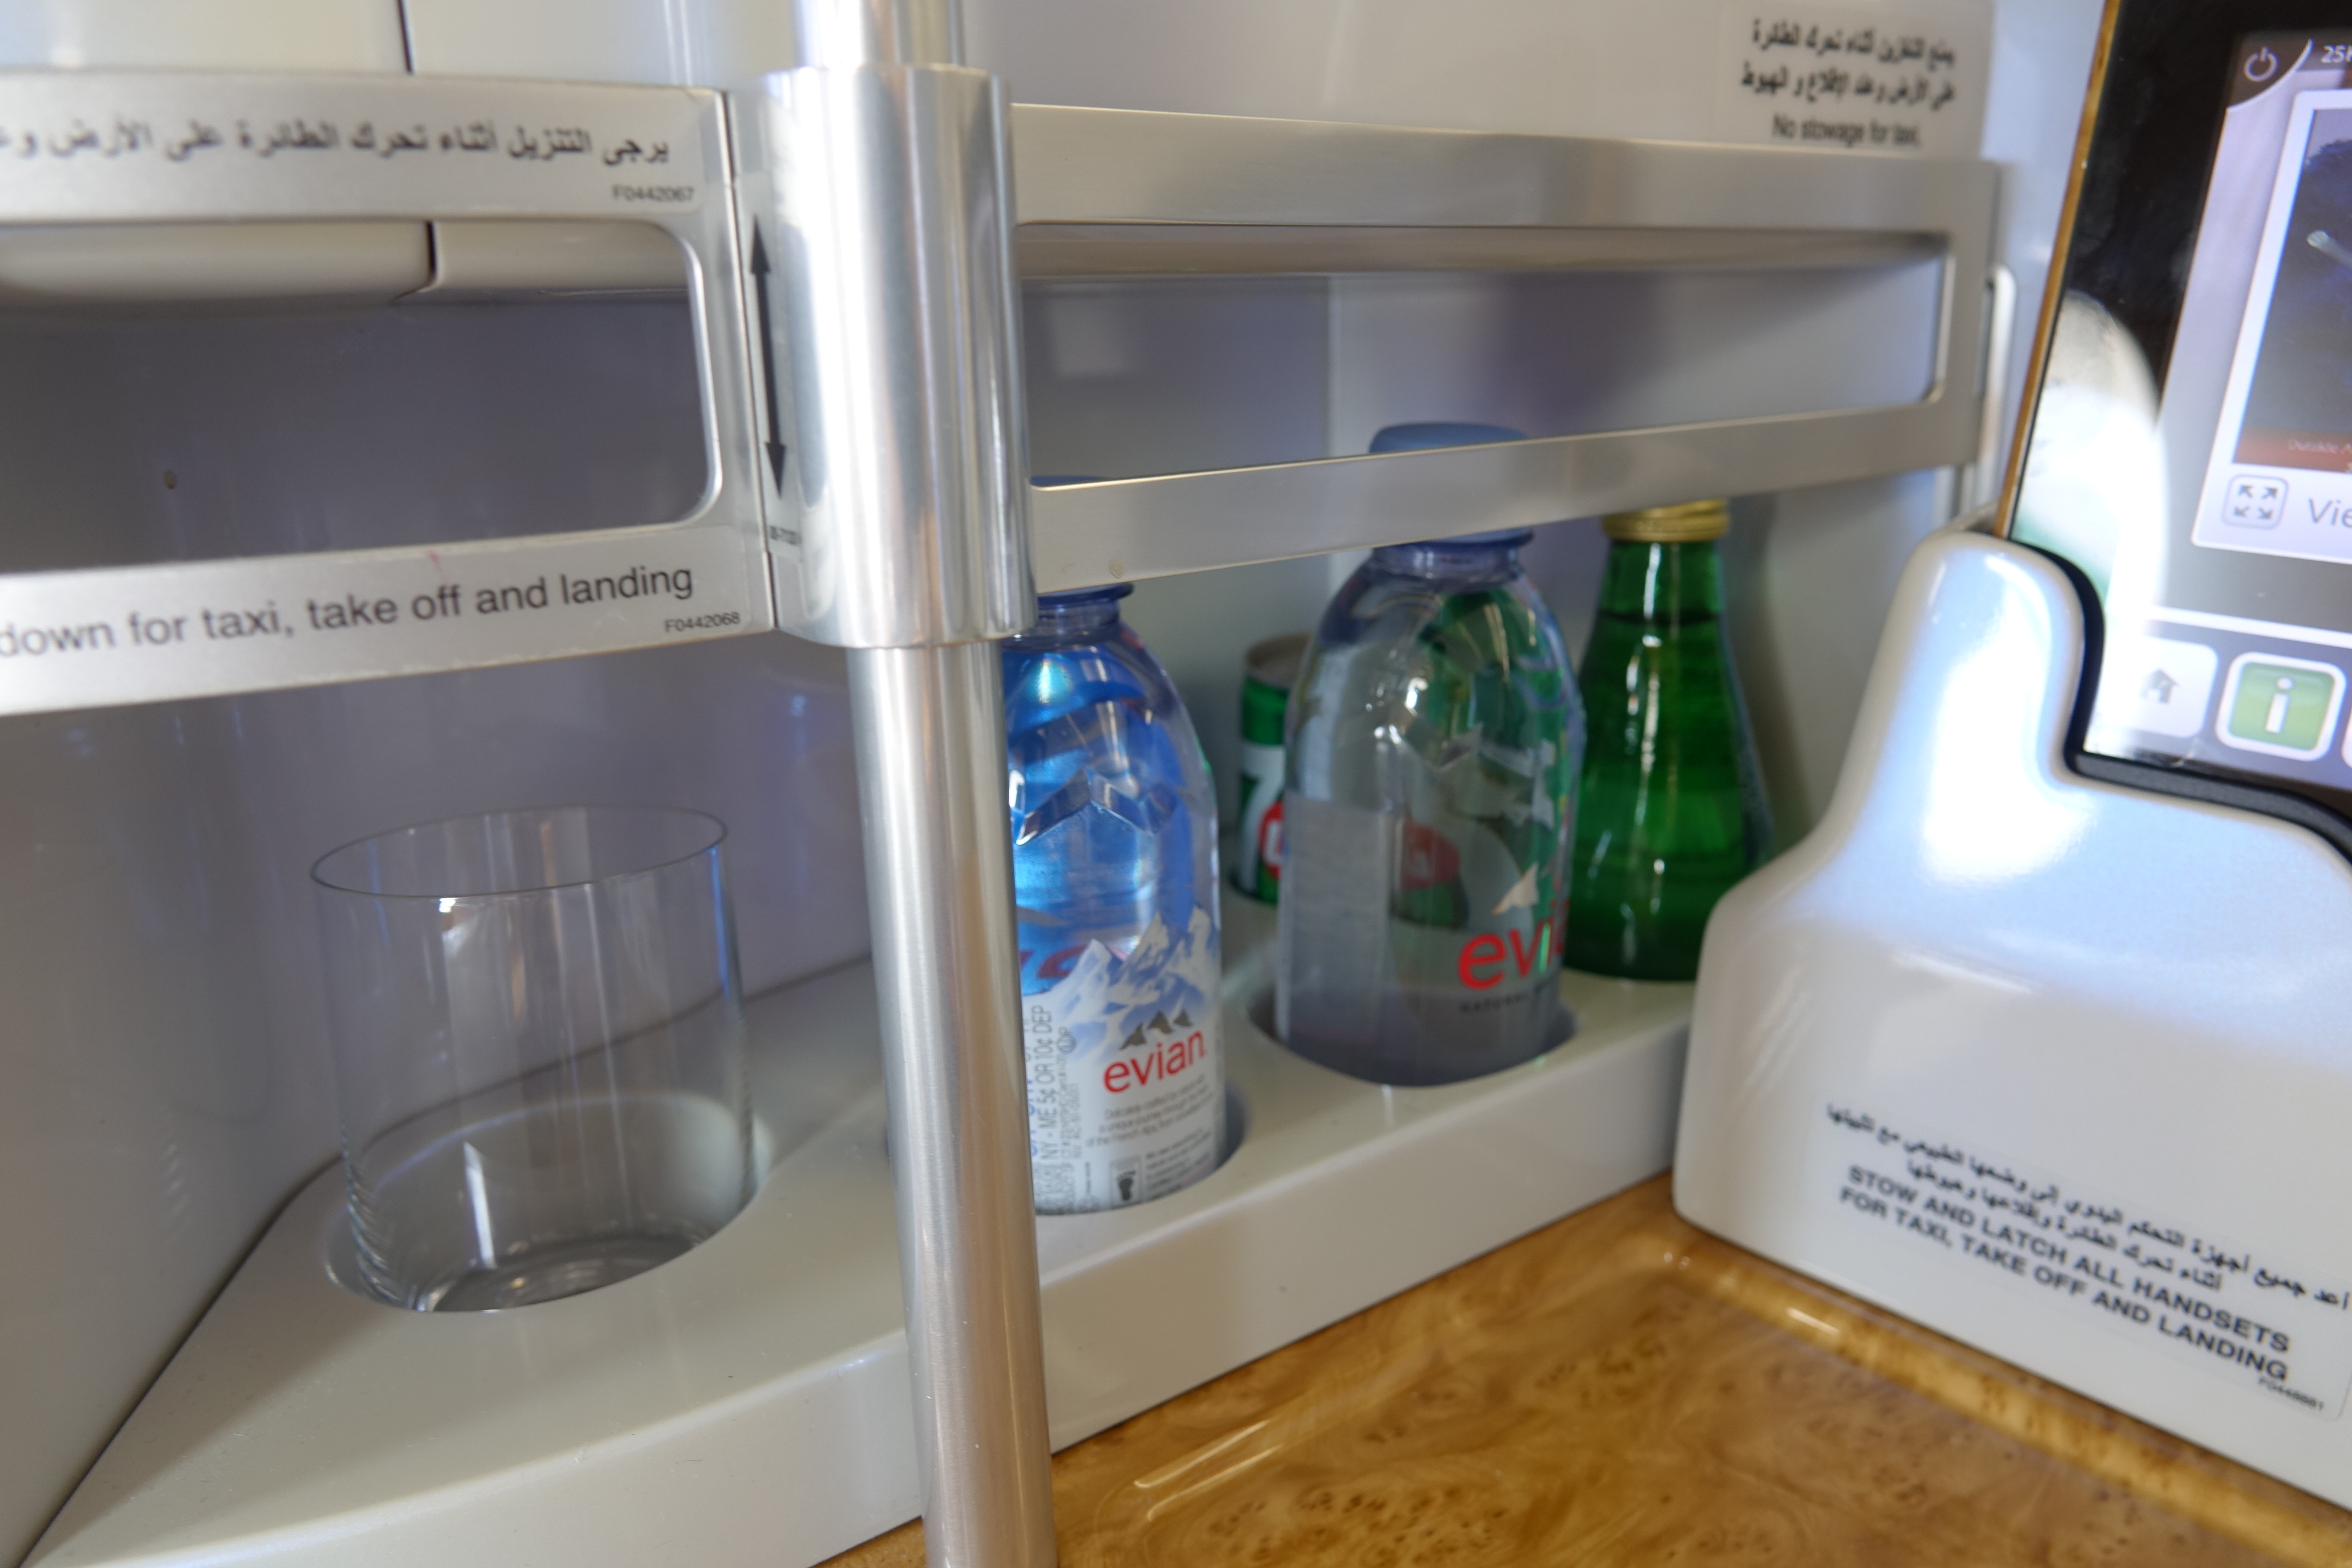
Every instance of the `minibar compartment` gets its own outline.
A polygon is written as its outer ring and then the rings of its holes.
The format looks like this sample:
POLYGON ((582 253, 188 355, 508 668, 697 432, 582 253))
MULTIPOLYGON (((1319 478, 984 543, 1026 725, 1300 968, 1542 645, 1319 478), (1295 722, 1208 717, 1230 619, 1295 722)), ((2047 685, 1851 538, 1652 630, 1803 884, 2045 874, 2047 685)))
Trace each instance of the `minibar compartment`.
POLYGON ((619 299, 527 297, 457 306, 417 301, 364 307, 126 308, 0 311, 0 573, 44 572, 448 544, 639 526, 688 516, 709 484, 693 324, 682 289, 619 299))

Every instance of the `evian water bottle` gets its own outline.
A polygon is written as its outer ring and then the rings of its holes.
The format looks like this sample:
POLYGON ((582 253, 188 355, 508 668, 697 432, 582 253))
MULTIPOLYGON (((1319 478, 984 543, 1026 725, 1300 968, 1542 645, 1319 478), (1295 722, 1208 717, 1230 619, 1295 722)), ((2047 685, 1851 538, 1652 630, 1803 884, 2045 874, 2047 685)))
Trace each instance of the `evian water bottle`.
MULTIPOLYGON (((1376 550, 1329 605, 1291 698, 1276 993, 1276 1033, 1301 1056, 1359 1077, 1393 1085, 1439 1084, 1510 1067, 1557 1045, 1572 1026, 1557 995, 1576 787, 1586 736, 1579 694, 1555 620, 1527 581, 1516 557, 1527 532, 1457 537, 1376 550)), ((1385 431, 1375 451, 1513 437, 1491 427, 1447 426, 1385 431)))
POLYGON ((1040 1213, 1076 1213, 1145 1201, 1178 1190, 1216 1168, 1223 1146, 1224 1095, 1218 1026, 1220 981, 1214 801, 1204 762, 1191 720, 1165 671, 1118 615, 1125 585, 1040 596, 1037 626, 1003 646, 1034 1195, 1040 1213))

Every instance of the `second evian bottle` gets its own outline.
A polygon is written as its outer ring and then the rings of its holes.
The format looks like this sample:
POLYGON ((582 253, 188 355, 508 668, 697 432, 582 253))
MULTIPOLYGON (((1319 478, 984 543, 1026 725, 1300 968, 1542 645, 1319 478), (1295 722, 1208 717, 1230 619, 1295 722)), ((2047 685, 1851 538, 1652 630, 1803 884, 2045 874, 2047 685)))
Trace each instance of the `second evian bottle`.
POLYGON ((1003 646, 1034 1188, 1040 1213, 1077 1213, 1145 1201, 1178 1190, 1216 1169, 1224 1143, 1215 814, 1207 768, 1192 724, 1169 676, 1118 615, 1124 585, 1040 596, 1036 626, 1003 646))
MULTIPOLYGON (((1328 605, 1291 697, 1276 1004, 1276 1032, 1294 1051, 1324 1066, 1387 1085, 1435 1085, 1492 1072, 1538 1056, 1566 1037, 1572 1025, 1558 994, 1574 798, 1586 738, 1579 693, 1556 621, 1522 572, 1517 552, 1531 535, 1520 531, 1438 539, 1375 550, 1328 605)), ((1517 433, 1487 426, 1391 426, 1374 444, 1375 452, 1513 439, 1517 433)))

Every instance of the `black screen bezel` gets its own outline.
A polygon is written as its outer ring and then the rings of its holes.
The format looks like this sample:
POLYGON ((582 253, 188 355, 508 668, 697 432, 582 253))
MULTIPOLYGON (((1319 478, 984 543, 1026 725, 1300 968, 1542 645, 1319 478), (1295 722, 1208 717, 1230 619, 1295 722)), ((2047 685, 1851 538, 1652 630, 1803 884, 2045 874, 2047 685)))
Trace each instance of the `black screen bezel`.
MULTIPOLYGON (((2016 436, 2000 513, 2000 531, 2006 534, 2014 519, 2024 461, 2043 384, 2057 302, 2068 289, 2097 299, 2137 340, 2159 385, 2168 371, 2203 208, 2231 91, 2231 68, 2242 42, 2254 33, 2352 30, 2352 5, 2344 0, 2111 0, 2093 74, 2086 120, 2032 363, 2031 394, 2016 436)), ((2277 816, 2317 831, 2352 859, 2352 793, 2221 766, 2204 761, 2137 762, 2082 749, 2099 673, 2100 607, 2095 594, 2086 594, 2084 680, 2065 752, 2069 765, 2084 776, 2277 816)))
POLYGON ((2095 89, 2098 93, 2090 140, 2073 198, 2061 278, 2063 285, 2097 298, 2134 334, 2159 385, 2164 379, 2231 87, 2231 68, 2240 41, 2254 33, 2352 29, 2352 5, 2343 0, 2123 0, 2111 9, 2111 30, 2095 89))

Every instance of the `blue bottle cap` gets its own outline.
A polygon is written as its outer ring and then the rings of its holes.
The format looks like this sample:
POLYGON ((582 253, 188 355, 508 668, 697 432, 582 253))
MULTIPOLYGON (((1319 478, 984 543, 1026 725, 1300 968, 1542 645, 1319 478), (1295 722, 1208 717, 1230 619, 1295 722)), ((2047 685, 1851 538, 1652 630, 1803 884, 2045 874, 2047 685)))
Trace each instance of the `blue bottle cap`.
MULTIPOLYGON (((1374 455, 1522 440, 1527 438, 1524 433, 1506 426, 1467 422, 1419 422, 1387 426, 1377 433, 1369 450, 1374 455)), ((1533 537, 1530 530, 1503 530, 1419 542, 1423 545, 1439 548, 1517 547, 1533 537)))
POLYGON ((1417 422, 1386 426, 1376 434, 1369 449, 1373 455, 1521 440, 1528 438, 1521 431, 1499 426, 1462 422, 1417 422))
POLYGON ((1400 545, 1375 547, 1379 549, 1430 549, 1434 550, 1516 548, 1528 542, 1533 538, 1533 530, 1495 531, 1410 542, 1400 545))
MULTIPOLYGON (((1039 607, 1069 605, 1092 600, 1114 600, 1127 596, 1134 591, 1131 584, 1115 584, 1078 589, 1037 594, 1039 607)), ((1032 474, 1030 482, 1034 488, 1053 488, 1069 485, 1101 482, 1102 476, 1077 474, 1032 474)))
POLYGON ((1074 589, 1038 593, 1035 599, 1042 609, 1047 606, 1064 606, 1095 601, 1113 601, 1126 597, 1133 592, 1133 584, 1121 583, 1074 589))

